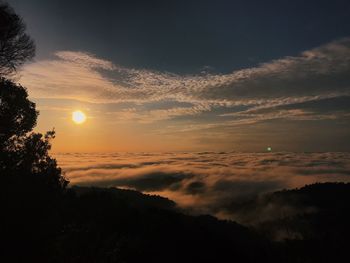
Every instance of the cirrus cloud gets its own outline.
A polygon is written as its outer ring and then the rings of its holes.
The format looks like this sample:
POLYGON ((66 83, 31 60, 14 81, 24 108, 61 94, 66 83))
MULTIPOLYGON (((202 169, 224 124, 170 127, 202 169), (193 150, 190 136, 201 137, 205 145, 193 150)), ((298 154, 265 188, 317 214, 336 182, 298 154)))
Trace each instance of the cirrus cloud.
MULTIPOLYGON (((228 74, 181 75, 164 72, 126 68, 84 52, 64 51, 56 52, 52 59, 41 60, 25 66, 21 73, 21 82, 30 90, 30 94, 36 98, 48 98, 73 99, 95 103, 129 103, 134 106, 114 112, 122 119, 136 120, 142 122, 149 122, 187 116, 199 115, 208 112, 218 112, 217 116, 226 117, 227 125, 242 124, 262 121, 274 118, 299 119, 329 119, 330 115, 323 115, 313 111, 299 110, 298 104, 310 102, 321 102, 326 99, 348 97, 350 93, 350 39, 346 38, 306 51, 295 57, 286 57, 265 63, 253 68, 238 70, 228 74), (171 101, 171 107, 159 109, 147 107, 165 101, 171 101), (252 116, 252 111, 274 109, 274 116, 262 114, 252 116), (295 109, 289 110, 282 108, 291 105, 295 105, 295 109)), ((331 118, 344 118, 344 109, 340 112, 334 110, 331 118)), ((345 112, 349 114, 349 108, 345 112)))

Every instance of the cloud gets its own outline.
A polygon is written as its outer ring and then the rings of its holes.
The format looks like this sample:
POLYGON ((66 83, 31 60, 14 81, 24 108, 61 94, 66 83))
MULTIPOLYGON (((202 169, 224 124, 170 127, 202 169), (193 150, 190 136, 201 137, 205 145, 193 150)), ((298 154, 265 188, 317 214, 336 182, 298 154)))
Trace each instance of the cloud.
POLYGON ((105 187, 118 187, 135 189, 146 193, 162 195, 176 201, 181 208, 194 214, 207 213, 223 218, 238 219, 232 209, 232 204, 258 196, 264 193, 282 189, 300 187, 310 183, 331 181, 336 182, 350 182, 350 153, 228 153, 202 152, 200 153, 151 153, 147 154, 137 153, 91 154, 60 154, 56 155, 60 165, 73 185, 91 185, 105 187))
MULTIPOLYGON (((303 52, 299 56, 282 58, 262 64, 257 67, 239 70, 226 74, 179 75, 170 73, 126 68, 84 52, 62 51, 56 52, 52 59, 41 60, 25 66, 21 73, 21 83, 29 88, 31 96, 38 98, 49 98, 72 99, 94 103, 129 103, 134 106, 112 112, 122 120, 134 120, 142 122, 149 122, 176 118, 182 116, 190 116, 217 111, 217 116, 222 118, 226 125, 240 125, 278 118, 295 119, 313 119, 344 118, 344 114, 330 108, 330 113, 326 115, 321 115, 312 111, 300 110, 298 105, 326 100, 346 97, 350 95, 350 39, 346 38, 303 52), (257 110, 274 109, 275 113, 265 116, 252 114, 257 110), (167 102, 171 102, 167 108, 158 108, 148 109, 147 105, 167 102), (294 109, 282 109, 289 105, 294 105, 294 109)), ((349 114, 349 108, 342 110, 349 114)))
POLYGON ((86 53, 80 52, 62 51, 56 53, 56 56, 64 61, 73 63, 81 66, 86 68, 95 69, 115 70, 115 67, 112 62, 111 62, 101 59, 96 58, 94 55, 86 53))
POLYGON ((177 172, 171 172, 153 171, 155 172, 141 174, 137 176, 129 177, 124 178, 124 177, 107 182, 112 185, 117 185, 123 187, 133 188, 142 191, 155 191, 167 189, 176 190, 181 186, 180 183, 184 180, 193 177, 193 175, 189 173, 177 172))
POLYGON ((285 104, 288 104, 288 99, 304 98, 308 99, 313 96, 323 96, 332 94, 336 95, 345 94, 349 94, 349 79, 346 75, 349 70, 350 62, 350 39, 346 39, 335 42, 304 52, 299 57, 288 57, 263 64, 258 67, 239 71, 232 73, 229 78, 223 83, 207 90, 209 91, 202 94, 202 97, 219 99, 223 98, 230 99, 260 99, 264 98, 268 101, 274 98, 285 98, 285 104))

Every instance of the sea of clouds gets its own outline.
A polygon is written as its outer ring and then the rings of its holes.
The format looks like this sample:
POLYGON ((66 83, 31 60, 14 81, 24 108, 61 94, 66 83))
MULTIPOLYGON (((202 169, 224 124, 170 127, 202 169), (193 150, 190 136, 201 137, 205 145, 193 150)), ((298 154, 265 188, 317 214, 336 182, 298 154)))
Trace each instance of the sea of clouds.
POLYGON ((317 182, 350 182, 350 153, 253 153, 219 152, 199 152, 195 153, 65 153, 55 154, 59 164, 72 185, 107 187, 115 187, 133 189, 146 193, 160 195, 175 201, 181 209, 197 214, 211 214, 220 218, 235 219, 235 215, 228 209, 232 203, 276 190, 294 188, 317 182))

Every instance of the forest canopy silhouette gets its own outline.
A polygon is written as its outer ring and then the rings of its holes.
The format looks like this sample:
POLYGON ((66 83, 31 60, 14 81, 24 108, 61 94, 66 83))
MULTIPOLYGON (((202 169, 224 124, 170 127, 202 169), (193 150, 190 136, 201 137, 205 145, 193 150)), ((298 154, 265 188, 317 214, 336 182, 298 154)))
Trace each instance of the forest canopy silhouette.
MULTIPOLYGON (((229 209, 248 224, 242 225, 232 221, 223 221, 209 215, 193 216, 186 214, 171 200, 158 196, 146 195, 136 191, 113 188, 79 187, 68 187, 68 182, 54 158, 50 156, 51 141, 55 136, 55 130, 49 131, 45 134, 33 132, 39 114, 34 103, 29 100, 26 88, 15 82, 13 77, 20 66, 35 56, 35 43, 26 32, 25 23, 8 4, 0 2, 0 178, 1 182, 0 201, 1 208, 0 227, 0 237, 2 245, 0 251, 0 262, 185 262, 338 262, 345 254, 349 236, 350 204, 345 201, 350 199, 350 184, 336 183, 310 185, 299 189, 281 191, 230 204, 229 209), (262 221, 257 220, 258 216, 265 217, 262 221)), ((198 183, 190 185, 192 191, 198 190, 202 186, 198 183)), ((146 187, 155 188, 163 186, 151 184, 146 187)), ((157 178, 164 178, 160 172, 157 178)))

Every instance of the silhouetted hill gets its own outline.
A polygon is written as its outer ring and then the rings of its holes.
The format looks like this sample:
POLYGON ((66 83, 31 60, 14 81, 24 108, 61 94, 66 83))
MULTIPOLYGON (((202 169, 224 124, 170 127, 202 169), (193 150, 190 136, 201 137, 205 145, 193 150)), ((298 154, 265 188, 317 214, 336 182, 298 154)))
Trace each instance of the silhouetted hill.
POLYGON ((50 201, 51 206, 40 206, 40 214, 38 210, 37 200, 27 199, 18 192, 13 200, 9 190, 6 209, 12 205, 25 208, 20 210, 10 209, 12 215, 5 212, 7 220, 2 225, 2 240, 7 242, 4 251, 1 255, 5 262, 128 262, 338 262, 346 255, 349 233, 349 206, 350 184, 335 183, 309 185, 299 189, 278 191, 240 203, 232 204, 231 208, 243 222, 249 223, 249 227, 230 221, 223 221, 210 216, 193 216, 182 214, 177 208, 174 202, 163 197, 146 195, 135 191, 112 188, 80 187, 72 187, 58 200, 54 202, 50 201), (21 199, 21 207, 17 205, 21 199))
POLYGON ((244 262, 255 262, 263 253, 263 246, 264 242, 248 229, 242 226, 232 222, 221 221, 211 216, 199 216, 195 217, 182 214, 177 212, 172 201, 161 197, 145 195, 132 190, 73 187, 69 195, 69 201, 64 212, 64 230, 59 233, 54 245, 60 249, 55 253, 57 260, 53 262, 190 262, 214 262, 218 260, 222 261, 231 257, 244 262))
POLYGON ((337 213, 341 211, 345 211, 349 207, 350 189, 350 183, 315 183, 317 184, 307 185, 298 189, 284 190, 266 194, 262 196, 257 196, 252 199, 241 202, 232 202, 229 211, 236 214, 239 221, 245 224, 253 224, 253 225, 282 218, 286 218, 308 214, 323 213, 337 213), (259 213, 259 217, 255 216, 259 213))
POLYGON ((71 189, 79 196, 93 195, 96 194, 107 193, 113 198, 119 202, 126 202, 129 206, 140 209, 150 208, 154 208, 174 210, 176 209, 176 203, 169 199, 164 197, 153 195, 144 194, 134 190, 114 188, 115 187, 107 188, 91 187, 87 187, 73 186, 71 189))
POLYGON ((271 240, 283 241, 284 250, 291 262, 340 262, 338 260, 346 256, 350 233, 350 228, 349 224, 350 220, 350 183, 316 183, 318 184, 307 185, 299 189, 285 190, 267 194, 242 203, 232 203, 231 212, 236 214, 239 221, 248 224, 253 225, 256 230, 271 240))

